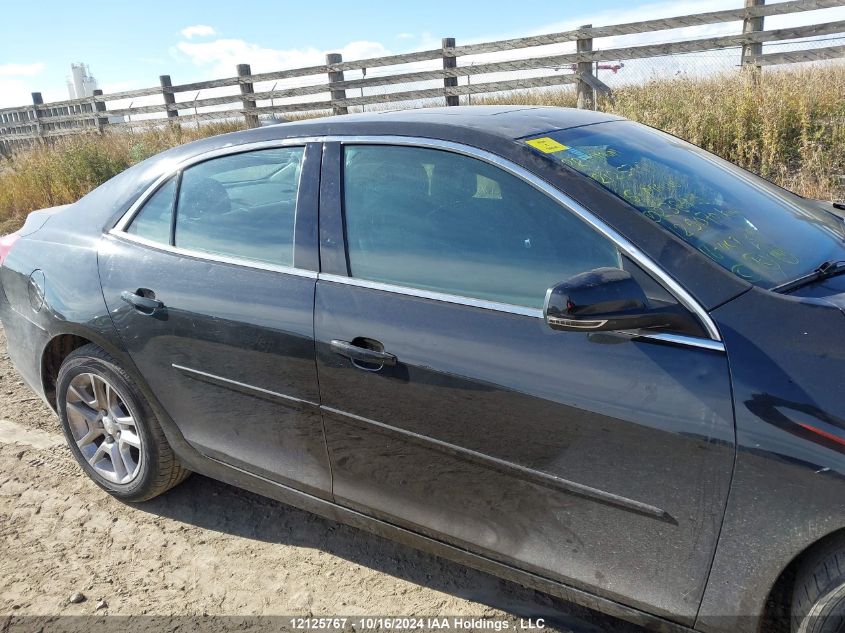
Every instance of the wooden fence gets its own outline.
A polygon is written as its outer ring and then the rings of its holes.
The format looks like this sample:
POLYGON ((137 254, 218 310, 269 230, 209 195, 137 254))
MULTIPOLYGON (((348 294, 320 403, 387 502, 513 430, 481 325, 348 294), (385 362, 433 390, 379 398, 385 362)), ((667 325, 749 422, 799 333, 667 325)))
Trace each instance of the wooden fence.
POLYGON ((170 76, 161 76, 159 86, 108 94, 98 90, 90 97, 44 104, 40 93, 32 93, 32 105, 0 109, 0 151, 8 153, 15 148, 69 134, 140 125, 160 125, 164 122, 195 122, 243 117, 250 127, 258 126, 261 116, 322 110, 344 115, 351 107, 400 102, 418 102, 443 98, 446 105, 458 105, 460 97, 521 89, 576 84, 578 107, 593 108, 597 92, 610 96, 612 90, 593 73, 594 64, 617 60, 633 60, 738 48, 737 64, 756 72, 768 65, 845 58, 845 46, 822 46, 784 52, 763 53, 763 44, 821 36, 845 36, 845 20, 765 31, 764 17, 845 6, 845 0, 789 0, 767 5, 764 0, 746 0, 743 8, 599 27, 587 25, 571 31, 460 46, 451 38, 443 38, 441 48, 346 62, 337 54, 326 55, 326 64, 252 75, 249 64, 238 64, 236 76, 206 81, 173 85, 170 76), (596 50, 593 39, 656 32, 684 27, 724 23, 742 21, 742 32, 738 34, 596 50), (575 42, 574 53, 531 56, 535 47, 575 42), (511 54, 513 59, 459 63, 461 58, 492 53, 511 54), (473 76, 522 73, 541 70, 541 76, 496 78, 470 82, 473 76), (198 99, 200 91, 236 87, 240 93, 198 99), (288 87, 256 90, 257 83, 298 81, 298 85, 288 87), (160 96, 161 104, 133 106, 134 99, 160 96), (389 74, 366 77, 368 69, 400 66, 389 74), (400 90, 364 95, 365 88, 398 86, 400 90), (406 89, 407 85, 435 80, 443 86, 406 89), (442 68, 416 69, 412 66, 442 59, 442 68), (130 106, 109 108, 107 104, 131 99, 130 106), (177 100, 177 94, 196 93, 194 100, 177 100), (345 80, 343 73, 353 71, 363 77, 345 80), (460 77, 466 77, 466 85, 458 85, 460 77), (559 72, 563 68, 573 70, 566 75, 559 72), (360 91, 360 96, 350 96, 352 90, 360 91))

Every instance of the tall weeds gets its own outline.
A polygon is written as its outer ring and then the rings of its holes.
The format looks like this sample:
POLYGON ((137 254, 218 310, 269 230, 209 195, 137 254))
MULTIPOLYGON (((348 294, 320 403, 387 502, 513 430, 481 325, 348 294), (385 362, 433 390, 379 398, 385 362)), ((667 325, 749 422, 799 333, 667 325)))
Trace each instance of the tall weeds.
POLYGON ((132 165, 168 148, 207 136, 233 131, 244 126, 232 124, 214 124, 196 128, 173 126, 150 129, 138 133, 112 132, 101 135, 90 134, 62 137, 53 143, 40 146, 14 154, 11 158, 0 160, 0 236, 20 226, 28 213, 33 210, 73 202, 94 188, 132 165))

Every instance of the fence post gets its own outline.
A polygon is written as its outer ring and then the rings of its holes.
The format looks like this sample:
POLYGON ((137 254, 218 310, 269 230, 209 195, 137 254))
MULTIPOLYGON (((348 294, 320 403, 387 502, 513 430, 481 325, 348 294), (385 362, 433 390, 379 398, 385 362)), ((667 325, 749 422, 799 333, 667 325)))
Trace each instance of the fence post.
MULTIPOLYGON (((345 89, 330 89, 330 96, 332 103, 333 114, 338 115, 348 114, 348 108, 345 106, 337 106, 333 104, 337 100, 346 100, 346 93, 345 89)), ((328 70, 328 83, 331 84, 344 81, 344 71, 336 71, 328 70)), ((330 53, 326 55, 326 65, 329 66, 342 62, 342 55, 338 53, 330 53)))
MULTIPOLYGON (((254 94, 254 87, 252 83, 243 81, 243 78, 251 76, 251 68, 249 64, 237 64, 237 74, 239 78, 239 83, 243 107, 245 111, 251 110, 255 110, 256 106, 256 101, 248 96, 254 94)), ((259 127, 259 120, 257 114, 245 112, 244 116, 246 123, 249 128, 255 128, 259 127)))
POLYGON ((178 116, 178 110, 169 108, 171 105, 175 104, 175 94, 170 89, 172 86, 171 77, 168 75, 160 75, 160 85, 162 90, 163 100, 167 109, 166 113, 168 118, 173 118, 178 116))
MULTIPOLYGON (((584 62, 578 61, 576 69, 578 76, 576 87, 577 93, 577 107, 580 109, 594 109, 595 103, 595 96, 593 88, 585 81, 580 78, 583 75, 592 75, 593 61, 588 61, 584 62)), ((593 42, 592 38, 578 38, 576 41, 576 53, 592 52, 592 46, 593 42)), ((586 25, 582 25, 579 29, 588 29, 593 27, 590 23, 586 25)))
POLYGON ((31 94, 33 105, 33 110, 35 125, 35 132, 42 142, 44 138, 42 125, 40 120, 41 116, 37 106, 43 105, 43 98, 41 92, 33 92, 31 94))
MULTIPOLYGON (((457 67, 457 58, 451 53, 447 54, 447 49, 454 48, 456 44, 454 38, 442 38, 442 44, 443 54, 442 52, 443 66, 444 70, 452 69, 457 67)), ((451 87, 457 87, 458 83, 457 77, 444 77, 444 92, 451 87)), ((459 96, 446 94, 445 98, 447 106, 459 106, 459 96)))
MULTIPOLYGON (((758 43, 747 43, 742 45, 741 63, 743 68, 748 68, 753 70, 756 77, 761 72, 761 65, 755 65, 747 64, 748 60, 756 56, 762 55, 762 42, 758 43)), ((743 34, 762 31, 764 27, 764 19, 761 15, 760 17, 746 18, 743 22, 743 34)), ((760 6, 765 4, 765 0, 745 0, 745 8, 750 8, 756 6, 760 6)))
MULTIPOLYGON (((102 133, 104 131, 104 127, 108 124, 108 119, 105 117, 97 116, 95 121, 98 132, 102 133)), ((106 104, 102 101, 93 101, 93 110, 97 113, 102 113, 106 111, 106 104)), ((95 89, 93 92, 93 97, 102 96, 104 92, 100 89, 95 89)))

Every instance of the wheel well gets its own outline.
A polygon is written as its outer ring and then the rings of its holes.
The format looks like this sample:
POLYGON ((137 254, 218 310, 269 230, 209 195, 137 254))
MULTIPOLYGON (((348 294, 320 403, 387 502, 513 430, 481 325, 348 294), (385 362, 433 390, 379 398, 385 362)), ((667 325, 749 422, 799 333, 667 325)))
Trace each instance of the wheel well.
POLYGON ((59 370, 66 357, 74 350, 92 342, 83 337, 69 334, 55 336, 47 345, 42 356, 42 382, 45 396, 55 411, 56 408, 56 384, 59 370))
POLYGON ((795 557, 784 569, 774 584, 767 599, 764 612, 759 631, 769 633, 788 633, 790 629, 789 622, 792 592, 797 572, 802 563, 819 549, 827 546, 830 541, 845 538, 845 529, 839 529, 825 536, 810 545, 795 557))

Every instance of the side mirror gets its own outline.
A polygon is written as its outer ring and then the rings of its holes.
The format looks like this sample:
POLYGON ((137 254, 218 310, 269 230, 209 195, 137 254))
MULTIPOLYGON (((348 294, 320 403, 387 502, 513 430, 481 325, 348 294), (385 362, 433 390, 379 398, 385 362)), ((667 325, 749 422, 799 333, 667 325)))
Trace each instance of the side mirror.
POLYGON ((552 329, 566 331, 613 331, 672 326, 680 319, 676 312, 662 308, 649 308, 648 301, 643 290, 627 271, 616 268, 598 268, 572 277, 547 291, 543 312, 545 320, 552 329))

